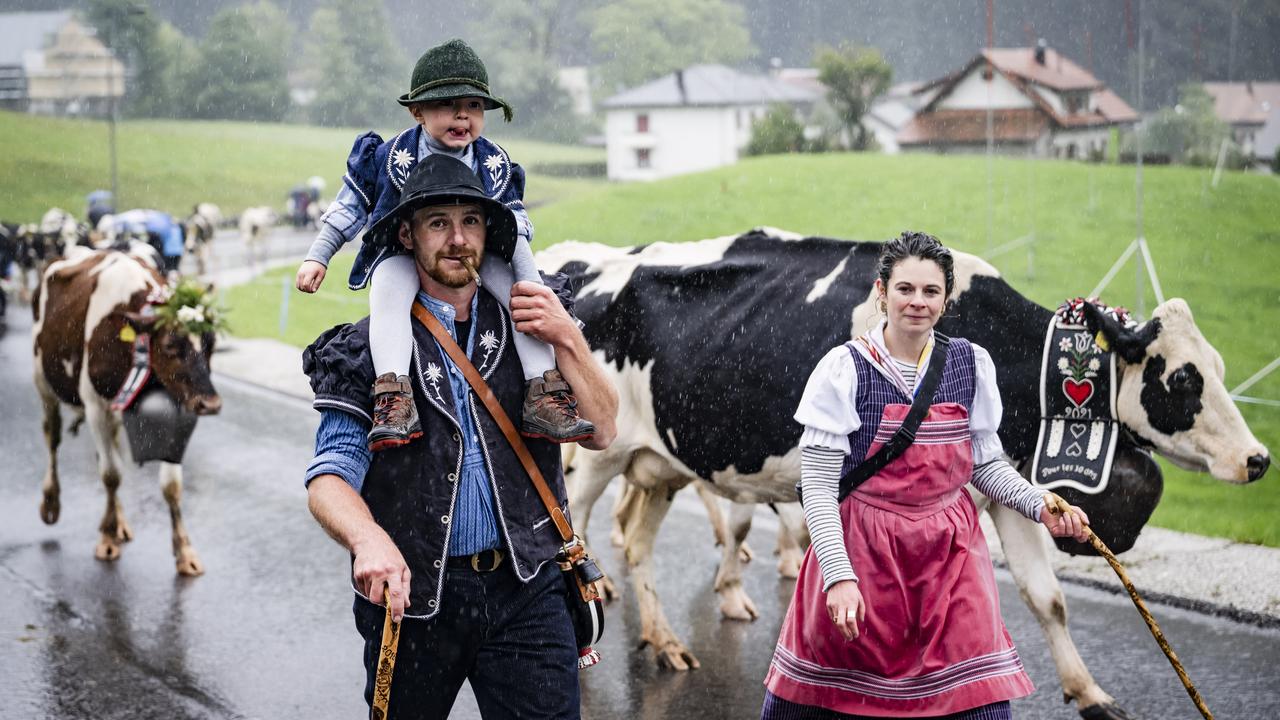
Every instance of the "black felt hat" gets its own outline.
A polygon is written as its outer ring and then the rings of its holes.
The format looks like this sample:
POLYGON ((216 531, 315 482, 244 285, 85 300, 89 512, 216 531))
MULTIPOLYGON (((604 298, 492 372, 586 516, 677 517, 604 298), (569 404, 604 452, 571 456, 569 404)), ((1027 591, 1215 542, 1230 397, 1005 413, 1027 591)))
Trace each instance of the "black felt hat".
POLYGON ((517 233, 517 223, 513 211, 502 203, 491 198, 485 193, 478 177, 465 163, 442 154, 432 154, 417 163, 406 179, 398 206, 374 223, 367 233, 370 242, 397 247, 399 222, 410 217, 418 209, 433 205, 476 204, 484 208, 487 223, 486 250, 509 261, 514 249, 517 233))
POLYGON ((428 50, 418 59, 412 74, 410 91, 398 98, 399 103, 407 107, 415 103, 470 97, 477 97, 484 100, 486 109, 502 108, 505 121, 511 121, 514 111, 506 101, 490 93, 487 70, 477 54, 464 41, 455 38, 428 50))

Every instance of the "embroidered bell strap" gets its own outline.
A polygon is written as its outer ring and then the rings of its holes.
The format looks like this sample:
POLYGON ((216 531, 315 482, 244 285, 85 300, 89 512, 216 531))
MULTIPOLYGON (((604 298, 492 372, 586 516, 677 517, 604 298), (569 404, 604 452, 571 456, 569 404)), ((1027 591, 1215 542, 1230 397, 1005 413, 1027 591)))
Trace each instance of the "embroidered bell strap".
MULTIPOLYGON (((129 373, 111 403, 111 410, 116 411, 122 411, 128 409, 133 403, 146 385, 151 376, 150 353, 150 334, 144 333, 133 335, 133 360, 129 373)), ((121 339, 127 341, 129 333, 122 331, 121 339)), ((125 329, 132 332, 131 326, 126 325, 125 329)))
MULTIPOLYGON (((1046 335, 1040 383, 1041 422, 1032 469, 1032 482, 1045 489, 1068 487, 1089 494, 1097 494, 1106 489, 1116 445, 1120 432, 1115 413, 1117 381, 1115 356, 1089 330, 1084 320, 1082 297, 1063 303, 1050 320, 1046 335)), ((1122 308, 1114 309, 1098 306, 1122 323, 1129 318, 1122 308)))

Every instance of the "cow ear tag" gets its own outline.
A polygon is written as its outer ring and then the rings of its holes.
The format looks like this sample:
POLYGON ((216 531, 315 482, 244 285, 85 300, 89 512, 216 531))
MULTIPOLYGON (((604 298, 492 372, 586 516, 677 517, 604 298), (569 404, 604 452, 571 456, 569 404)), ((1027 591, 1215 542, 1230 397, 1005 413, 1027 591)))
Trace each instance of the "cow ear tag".
POLYGON ((122 328, 119 334, 119 339, 124 342, 133 343, 137 337, 137 333, 131 325, 125 324, 122 328))
POLYGON ((1110 350, 1109 343, 1101 331, 1095 334, 1094 342, 1099 348, 1105 352, 1109 352, 1110 350))

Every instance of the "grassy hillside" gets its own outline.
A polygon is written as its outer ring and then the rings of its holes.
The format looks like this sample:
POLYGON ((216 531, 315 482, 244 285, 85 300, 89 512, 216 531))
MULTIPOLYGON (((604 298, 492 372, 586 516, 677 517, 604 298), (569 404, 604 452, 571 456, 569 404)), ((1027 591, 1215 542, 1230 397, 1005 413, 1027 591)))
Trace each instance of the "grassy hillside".
MULTIPOLYGON (((987 239, 987 166, 984 158, 919 156, 829 155, 758 158, 728 168, 649 184, 610 185, 571 196, 533 212, 539 246, 570 238, 626 245, 660 240, 679 241, 739 233, 755 225, 772 225, 807 234, 881 241, 909 227, 931 231, 955 248, 981 254, 1034 232, 1037 242, 990 258, 1016 288, 1047 307, 1092 290, 1135 234, 1134 168, 1004 159, 993 162, 992 239, 987 239)), ((1146 234, 1166 296, 1187 298, 1205 335, 1226 359, 1228 387, 1234 387, 1280 354, 1280 342, 1273 330, 1280 318, 1280 211, 1280 183, 1273 177, 1227 173, 1216 190, 1208 188, 1208 170, 1164 167, 1145 170, 1146 234)), ((1166 490, 1153 522, 1166 527, 1280 546, 1280 472, 1274 470, 1262 482, 1243 487, 1230 486, 1165 465, 1166 490)), ((294 299, 286 340, 303 345, 331 323, 365 314, 364 300, 330 282, 320 296, 294 299)), ((233 319, 238 332, 276 337, 280 283, 279 274, 231 293, 230 303, 255 312, 237 311, 233 319)), ((1242 409, 1256 436, 1273 450, 1280 449, 1280 408, 1245 404, 1242 409)), ((1135 268, 1131 261, 1102 295, 1109 302, 1135 307, 1135 268)), ((1279 371, 1248 391, 1250 395, 1280 400, 1279 371)), ((340 279, 349 267, 348 255, 332 269, 340 279)), ((1144 278, 1146 309, 1154 307, 1154 295, 1144 278)))
MULTIPOLYGON (((327 196, 336 192, 354 136, 365 129, 331 129, 263 123, 150 121, 131 121, 118 124, 117 135, 120 208, 150 207, 176 214, 187 214, 197 201, 216 202, 228 215, 250 206, 267 205, 282 207, 288 190, 316 174, 328 180, 327 196)), ((110 189, 108 128, 106 122, 50 118, 0 111, 0 220, 30 223, 54 206, 82 215, 85 195, 96 189, 110 189)), ((540 162, 602 162, 604 151, 525 141, 504 141, 500 122, 489 127, 517 161, 526 166, 540 162)), ((591 185, 590 181, 540 177, 527 194, 530 204, 546 202, 591 185)), ((403 128, 379 130, 385 136, 403 128)), ((406 115, 405 128, 413 121, 406 115)))

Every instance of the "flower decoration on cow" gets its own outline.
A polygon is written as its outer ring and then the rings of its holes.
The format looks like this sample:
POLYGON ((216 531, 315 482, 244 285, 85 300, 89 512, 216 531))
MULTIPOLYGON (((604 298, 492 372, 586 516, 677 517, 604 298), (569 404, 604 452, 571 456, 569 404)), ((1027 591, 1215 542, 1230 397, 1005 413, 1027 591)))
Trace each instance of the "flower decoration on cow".
POLYGON ((154 294, 149 300, 153 303, 156 316, 161 325, 193 335, 200 335, 210 332, 222 332, 226 330, 225 311, 215 304, 214 293, 210 287, 193 280, 185 279, 175 286, 167 286, 158 294, 154 294))

